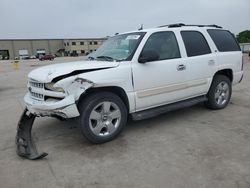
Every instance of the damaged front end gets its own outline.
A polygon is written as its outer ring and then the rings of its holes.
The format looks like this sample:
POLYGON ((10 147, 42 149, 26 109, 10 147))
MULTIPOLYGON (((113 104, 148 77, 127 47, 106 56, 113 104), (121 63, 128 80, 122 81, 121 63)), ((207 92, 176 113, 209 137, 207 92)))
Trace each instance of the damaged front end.
POLYGON ((32 160, 42 159, 43 158, 47 156, 48 154, 43 152, 41 153, 38 152, 35 144, 32 137, 32 128, 34 121, 36 117, 35 115, 31 113, 26 109, 25 109, 18 123, 17 129, 16 140, 17 154, 22 157, 32 160))
POLYGON ((28 87, 28 91, 24 97, 24 102, 26 107, 18 123, 16 138, 17 154, 22 157, 33 160, 44 158, 49 154, 45 153, 39 153, 32 137, 32 127, 36 117, 55 117, 64 119, 77 118, 80 114, 77 106, 77 102, 83 93, 89 88, 94 87, 95 83, 87 79, 83 78, 82 74, 94 71, 102 70, 118 66, 119 63, 113 63, 114 65, 110 67, 110 64, 102 63, 97 65, 103 67, 98 67, 92 63, 83 65, 91 67, 90 69, 82 68, 79 63, 70 65, 65 63, 62 67, 55 66, 54 68, 50 66, 42 68, 33 71, 29 74, 29 78, 27 86, 28 87))
MULTIPOLYGON (((48 84, 41 83, 33 80, 28 83, 29 92, 25 95, 24 100, 26 107, 18 123, 16 139, 17 150, 17 154, 22 157, 32 160, 40 159, 45 157, 49 154, 45 153, 39 153, 32 137, 32 128, 36 117, 55 117, 63 119, 66 119, 78 117, 80 115, 77 107, 76 100, 78 100, 81 94, 85 92, 89 88, 93 86, 93 83, 85 79, 80 78, 76 78, 71 82, 66 82, 69 83, 64 92, 57 89, 62 87, 55 87, 57 85, 53 83, 49 89, 48 84)), ((61 86, 58 81, 59 86, 61 86)))

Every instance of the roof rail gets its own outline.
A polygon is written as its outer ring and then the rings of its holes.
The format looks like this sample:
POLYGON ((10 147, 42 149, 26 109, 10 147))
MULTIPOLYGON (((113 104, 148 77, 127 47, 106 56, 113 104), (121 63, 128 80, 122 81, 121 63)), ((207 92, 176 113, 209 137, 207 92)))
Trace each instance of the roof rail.
POLYGON ((177 24, 172 24, 159 26, 159 28, 164 27, 172 28, 173 27, 181 27, 186 25, 182 23, 175 23, 177 24))
POLYGON ((167 25, 159 26, 159 28, 162 27, 174 28, 177 27, 190 26, 205 27, 210 27, 221 28, 223 27, 214 24, 208 25, 188 25, 181 23, 176 23, 178 24, 173 24, 167 25))

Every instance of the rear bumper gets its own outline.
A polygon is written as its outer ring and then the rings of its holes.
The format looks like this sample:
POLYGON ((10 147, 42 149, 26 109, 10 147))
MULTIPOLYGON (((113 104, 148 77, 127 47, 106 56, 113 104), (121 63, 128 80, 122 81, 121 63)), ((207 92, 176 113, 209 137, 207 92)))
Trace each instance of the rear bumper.
POLYGON ((72 95, 70 95, 61 100, 57 100, 43 101, 36 100, 32 98, 31 97, 29 93, 27 93, 24 98, 24 101, 27 108, 31 113, 36 115, 37 116, 59 116, 63 118, 71 118, 76 117, 80 115, 76 105, 75 102, 74 96, 72 95))

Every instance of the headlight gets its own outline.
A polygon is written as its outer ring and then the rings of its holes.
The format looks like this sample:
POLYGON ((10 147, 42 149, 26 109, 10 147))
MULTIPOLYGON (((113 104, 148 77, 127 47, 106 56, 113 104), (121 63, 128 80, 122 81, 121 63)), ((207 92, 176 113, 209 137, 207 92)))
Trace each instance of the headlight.
POLYGON ((49 90, 59 92, 63 92, 64 94, 65 90, 64 92, 63 88, 58 87, 54 87, 55 82, 54 84, 52 81, 51 83, 47 83, 45 84, 45 88, 49 90))

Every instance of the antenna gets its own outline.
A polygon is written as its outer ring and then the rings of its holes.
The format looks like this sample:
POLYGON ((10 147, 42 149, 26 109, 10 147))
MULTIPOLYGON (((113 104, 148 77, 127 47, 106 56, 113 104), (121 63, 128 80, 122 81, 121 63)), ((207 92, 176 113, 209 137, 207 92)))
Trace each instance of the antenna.
POLYGON ((137 30, 141 31, 139 30, 143 30, 143 24, 141 24, 141 27, 137 30))

